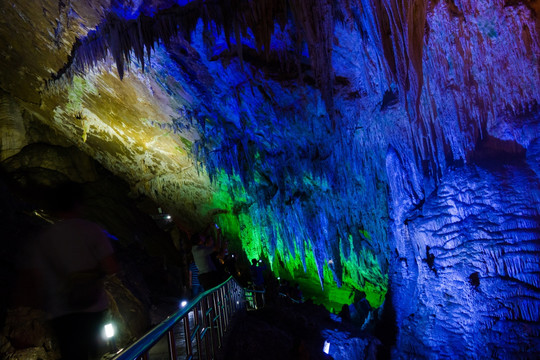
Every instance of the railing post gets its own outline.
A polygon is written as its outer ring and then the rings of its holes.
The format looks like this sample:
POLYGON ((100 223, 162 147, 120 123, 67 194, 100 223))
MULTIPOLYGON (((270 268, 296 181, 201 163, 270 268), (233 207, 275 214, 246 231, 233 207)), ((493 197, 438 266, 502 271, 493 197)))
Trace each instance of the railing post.
POLYGON ((226 287, 225 286, 222 292, 222 302, 223 300, 222 306, 224 317, 223 319, 225 326, 228 324, 228 311, 227 309, 229 300, 228 283, 226 287))
POLYGON ((215 312, 214 310, 214 315, 213 320, 216 331, 217 343, 217 349, 221 348, 222 346, 222 341, 221 322, 220 301, 220 292, 219 290, 214 293, 213 299, 214 305, 215 312))
POLYGON ((216 354, 215 345, 215 333, 214 328, 213 321, 215 310, 215 309, 213 305, 213 300, 215 292, 211 294, 206 298, 208 307, 207 315, 207 319, 210 333, 210 345, 212 357, 212 359, 214 359, 216 354))
POLYGON ((234 304, 234 299, 233 286, 229 284, 228 285, 227 293, 226 295, 227 299, 226 304, 227 320, 227 324, 228 324, 231 318, 231 314, 234 304))
POLYGON ((233 310, 236 306, 235 288, 231 284, 228 290, 228 313, 231 314, 233 310))
POLYGON ((183 319, 184 331, 185 339, 186 353, 186 357, 188 358, 193 355, 193 351, 192 347, 190 330, 189 325, 189 312, 183 319))
POLYGON ((174 337, 174 332, 173 327, 171 327, 168 332, 168 343, 170 359, 172 360, 176 360, 176 345, 174 337))
POLYGON ((219 342, 219 339, 216 326, 215 321, 217 315, 216 310, 216 303, 215 299, 216 295, 216 292, 214 292, 209 299, 211 303, 211 310, 209 314, 211 327, 212 331, 212 350, 214 358, 216 356, 218 349, 217 343, 219 342))
POLYGON ((244 305, 243 296, 243 288, 231 277, 227 282, 216 288, 207 291, 198 297, 199 301, 191 304, 185 309, 180 309, 150 331, 139 340, 120 353, 114 356, 113 360, 148 360, 151 349, 162 340, 167 340, 169 357, 173 360, 179 355, 176 344, 175 333, 181 334, 182 330, 180 322, 184 322, 183 330, 185 337, 186 357, 194 358, 196 347, 198 360, 209 359, 215 359, 219 349, 223 347, 224 334, 232 318, 232 315, 244 305), (190 314, 193 314, 193 329, 191 325, 190 314), (192 343, 196 338, 196 344, 192 343), (163 339, 166 335, 168 339, 163 339))
POLYGON ((204 343, 206 358, 208 360, 210 355, 209 346, 209 335, 207 335, 209 328, 207 311, 208 309, 208 300, 207 302, 208 297, 206 297, 201 301, 202 305, 202 311, 201 316, 202 314, 203 328, 203 332, 202 336, 204 337, 204 343))
POLYGON ((218 326, 220 337, 219 336, 220 341, 219 344, 221 349, 222 345, 223 347, 224 327, 225 316, 224 307, 224 292, 222 287, 218 292, 217 294, 218 298, 218 312, 219 316, 218 320, 219 328, 218 326))
POLYGON ((196 310, 195 323, 197 327, 197 334, 196 338, 197 342, 197 346, 198 356, 199 360, 203 359, 202 358, 202 339, 201 339, 203 323, 202 319, 198 316, 202 315, 202 300, 195 308, 196 310))

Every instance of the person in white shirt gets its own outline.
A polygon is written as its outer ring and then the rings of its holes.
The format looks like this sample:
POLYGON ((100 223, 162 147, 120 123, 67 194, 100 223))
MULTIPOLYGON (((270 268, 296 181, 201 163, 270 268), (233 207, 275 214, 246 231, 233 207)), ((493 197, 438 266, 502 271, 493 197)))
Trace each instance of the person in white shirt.
POLYGON ((212 237, 197 233, 192 236, 195 243, 192 248, 192 252, 195 264, 199 270, 199 280, 204 289, 208 290, 220 284, 221 280, 211 256, 213 252, 219 251, 219 244, 215 243, 212 237))

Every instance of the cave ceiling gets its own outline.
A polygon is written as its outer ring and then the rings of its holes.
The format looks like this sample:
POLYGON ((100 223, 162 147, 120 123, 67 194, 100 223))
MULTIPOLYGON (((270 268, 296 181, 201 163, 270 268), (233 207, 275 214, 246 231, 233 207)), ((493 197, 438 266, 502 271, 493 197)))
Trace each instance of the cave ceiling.
POLYGON ((390 246, 388 240, 389 206, 397 206, 389 195, 386 159, 389 150, 415 179, 407 189, 419 204, 435 187, 450 165, 471 161, 483 140, 491 137, 527 148, 536 135, 533 113, 537 112, 539 94, 537 1, 369 1, 234 1, 213 3, 202 1, 34 1, 1 2, 0 9, 0 74, 2 130, 2 160, 14 156, 31 141, 25 134, 29 121, 42 123, 128 183, 134 193, 148 196, 174 216, 178 224, 189 231, 215 220, 232 236, 238 236, 248 257, 265 257, 273 264, 291 272, 306 268, 316 283, 345 285, 341 289, 361 289, 371 294, 370 303, 379 305, 386 290, 390 246))

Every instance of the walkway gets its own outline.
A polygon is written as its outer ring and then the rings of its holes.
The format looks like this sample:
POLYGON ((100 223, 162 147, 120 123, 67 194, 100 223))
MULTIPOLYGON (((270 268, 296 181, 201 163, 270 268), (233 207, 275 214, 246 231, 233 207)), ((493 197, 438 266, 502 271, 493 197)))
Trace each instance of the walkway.
POLYGON ((233 317, 238 312, 246 309, 244 290, 231 276, 227 281, 215 288, 209 290, 200 295, 184 307, 168 317, 140 339, 112 359, 117 360, 133 360, 137 359, 166 360, 196 359, 203 360, 217 359, 219 350, 223 347, 224 335, 233 317))

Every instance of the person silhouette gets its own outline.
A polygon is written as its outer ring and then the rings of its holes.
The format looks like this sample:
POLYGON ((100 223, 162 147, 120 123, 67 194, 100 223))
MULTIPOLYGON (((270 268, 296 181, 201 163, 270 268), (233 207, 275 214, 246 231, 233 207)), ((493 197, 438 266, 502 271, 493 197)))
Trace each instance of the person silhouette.
POLYGON ((204 289, 201 284, 199 278, 199 271, 193 259, 192 260, 189 265, 189 287, 191 291, 191 298, 195 298, 198 295, 204 291, 204 289))
POLYGON ((41 281, 47 315, 58 342, 62 360, 84 360, 98 357, 100 332, 102 328, 105 313, 108 308, 108 301, 103 282, 106 275, 115 274, 118 269, 110 242, 104 230, 96 224, 82 218, 82 188, 79 184, 70 183, 63 185, 54 191, 54 203, 53 214, 58 220, 39 235, 33 248, 33 264, 41 281))
POLYGON ((219 250, 218 245, 213 240, 213 238, 202 233, 197 233, 192 236, 194 243, 192 247, 192 253, 195 264, 199 271, 199 279, 200 283, 205 290, 209 290, 220 284, 220 277, 211 256, 215 252, 219 250))
POLYGON ((255 292, 254 296, 255 302, 255 307, 258 309, 264 307, 264 294, 260 291, 264 292, 265 288, 263 272, 266 268, 266 265, 260 261, 259 262, 255 259, 252 259, 252 264, 250 267, 250 271, 253 285, 255 292))
POLYGON ((250 270, 252 281, 256 289, 260 290, 264 289, 264 278, 263 271, 266 270, 266 265, 263 263, 256 260, 258 259, 252 259, 252 265, 250 266, 250 270))

